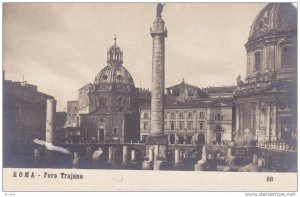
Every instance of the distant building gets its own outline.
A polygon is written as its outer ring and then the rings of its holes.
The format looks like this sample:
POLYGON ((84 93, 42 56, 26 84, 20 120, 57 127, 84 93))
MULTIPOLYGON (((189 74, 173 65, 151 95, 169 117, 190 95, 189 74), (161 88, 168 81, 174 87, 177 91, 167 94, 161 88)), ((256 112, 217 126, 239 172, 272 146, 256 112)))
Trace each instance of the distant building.
POLYGON ((86 84, 86 85, 79 89, 78 92, 78 105, 77 114, 82 114, 89 113, 89 105, 90 101, 89 98, 89 94, 93 86, 92 84, 86 84))
POLYGON ((196 99, 203 98, 207 98, 208 96, 206 93, 199 88, 188 84, 183 80, 181 83, 171 87, 167 88, 166 87, 167 93, 167 102, 175 103, 176 102, 183 102, 190 101, 196 99))
POLYGON ((79 108, 78 105, 78 101, 68 101, 67 104, 67 117, 64 128, 73 127, 79 127, 79 123, 78 108, 79 108))
POLYGON ((236 114, 235 140, 241 143, 250 143, 254 141, 265 142, 270 142, 279 141, 289 144, 296 143, 297 135, 297 10, 291 3, 271 3, 260 11, 252 24, 248 40, 245 45, 247 52, 247 61, 246 78, 244 83, 238 76, 237 80, 235 108, 236 114))
POLYGON ((53 96, 42 93, 38 91, 37 86, 30 84, 26 82, 16 82, 4 79, 3 84, 3 149, 4 147, 3 153, 18 153, 26 151, 29 145, 33 144, 33 139, 37 138, 40 139, 45 139, 46 115, 46 103, 47 99, 53 99, 53 96))
POLYGON ((61 140, 63 137, 63 133, 66 121, 67 115, 67 113, 63 111, 64 112, 56 112, 55 115, 54 129, 55 131, 55 138, 57 142, 57 143, 61 143, 62 142, 61 140))
MULTIPOLYGON (((227 143, 232 140, 232 118, 233 96, 222 98, 221 97, 215 98, 210 97, 201 89, 195 86, 187 84, 183 81, 180 84, 167 88, 167 92, 165 106, 164 120, 165 120, 164 132, 168 137, 169 144, 200 144, 209 143, 218 144, 227 143)), ((141 141, 145 141, 150 132, 151 127, 150 124, 150 105, 140 108, 140 125, 141 141)))

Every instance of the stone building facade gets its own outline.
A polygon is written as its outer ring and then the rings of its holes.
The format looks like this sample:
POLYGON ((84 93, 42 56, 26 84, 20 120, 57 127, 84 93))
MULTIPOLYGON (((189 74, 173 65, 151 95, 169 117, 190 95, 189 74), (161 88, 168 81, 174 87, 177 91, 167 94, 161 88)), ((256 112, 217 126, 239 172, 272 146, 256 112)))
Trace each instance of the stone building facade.
POLYGON ((53 96, 48 95, 38 91, 38 87, 34 85, 30 84, 26 82, 16 82, 4 79, 3 82, 3 153, 6 154, 14 153, 18 153, 26 151, 29 146, 33 144, 33 139, 37 138, 40 139, 45 139, 46 115, 46 103, 47 99, 53 99, 53 96))
POLYGON ((234 135, 237 142, 247 144, 253 142, 270 142, 279 141, 291 145, 296 141, 297 127, 297 10, 292 4, 286 3, 271 3, 266 6, 257 16, 252 24, 248 41, 245 45, 247 53, 246 78, 244 83, 238 76, 237 80, 235 108, 236 120, 235 131, 234 135))
MULTIPOLYGON (((168 137, 168 142, 171 144, 202 144, 206 143, 213 144, 225 144, 232 141, 232 117, 233 97, 220 98, 210 98, 204 91, 197 87, 186 83, 183 80, 180 84, 167 88, 167 93, 165 101, 164 120, 164 132, 168 137)), ((150 106, 145 106, 140 108, 140 128, 141 140, 143 143, 149 134, 151 128, 150 123, 150 106)))

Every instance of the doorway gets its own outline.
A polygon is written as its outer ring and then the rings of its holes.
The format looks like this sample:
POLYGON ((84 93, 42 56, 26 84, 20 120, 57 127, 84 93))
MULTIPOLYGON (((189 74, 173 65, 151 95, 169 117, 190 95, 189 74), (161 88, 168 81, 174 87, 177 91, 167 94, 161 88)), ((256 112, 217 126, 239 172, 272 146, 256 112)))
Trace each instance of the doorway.
POLYGON ((199 134, 198 137, 198 144, 204 144, 205 142, 205 135, 203 134, 199 134))
POLYGON ((221 144, 222 139, 222 135, 219 131, 217 134, 216 132, 216 142, 217 144, 221 144))
POLYGON ((98 137, 97 135, 98 139, 98 143, 103 142, 104 142, 104 128, 98 128, 98 137))

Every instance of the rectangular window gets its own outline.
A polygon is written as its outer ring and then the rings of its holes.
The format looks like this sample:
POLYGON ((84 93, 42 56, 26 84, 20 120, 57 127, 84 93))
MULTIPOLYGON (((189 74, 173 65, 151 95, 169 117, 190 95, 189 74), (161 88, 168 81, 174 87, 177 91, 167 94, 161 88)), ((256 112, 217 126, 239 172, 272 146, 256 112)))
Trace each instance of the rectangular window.
POLYGON ((117 128, 114 128, 113 135, 114 137, 118 137, 118 133, 117 128))
POLYGON ((190 112, 188 114, 188 119, 192 119, 193 118, 193 114, 194 113, 190 112))
POLYGON ((200 112, 200 118, 204 118, 205 117, 205 113, 204 112, 200 112))
POLYGON ((282 50, 282 67, 288 67, 295 66, 297 63, 297 48, 292 46, 285 46, 282 50))
POLYGON ((148 129, 147 128, 148 123, 146 122, 144 122, 144 129, 148 129))
POLYGON ((261 69, 261 53, 259 52, 257 53, 255 53, 255 71, 260 71, 261 69))
POLYGON ((174 130, 175 129, 175 125, 173 121, 171 124, 171 130, 174 130))
POLYGON ((179 124, 179 129, 182 130, 184 129, 184 122, 180 121, 179 124))
POLYGON ((193 128, 193 122, 188 122, 188 130, 192 130, 193 128))
POLYGON ((144 115, 144 119, 147 119, 148 117, 148 113, 145 112, 144 115))
POLYGON ((180 112, 179 114, 179 118, 182 119, 184 118, 184 116, 183 112, 180 112))

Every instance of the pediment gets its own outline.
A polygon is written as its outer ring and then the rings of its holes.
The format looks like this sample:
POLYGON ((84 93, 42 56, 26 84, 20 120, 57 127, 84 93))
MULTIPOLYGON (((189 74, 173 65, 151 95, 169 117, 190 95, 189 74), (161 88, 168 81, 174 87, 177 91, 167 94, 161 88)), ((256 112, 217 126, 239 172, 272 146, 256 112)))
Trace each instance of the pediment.
POLYGON ((98 122, 97 125, 98 128, 103 128, 107 125, 106 124, 102 122, 98 122))

